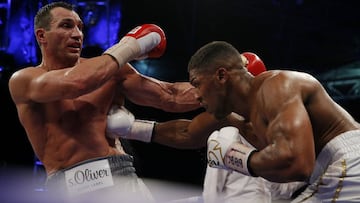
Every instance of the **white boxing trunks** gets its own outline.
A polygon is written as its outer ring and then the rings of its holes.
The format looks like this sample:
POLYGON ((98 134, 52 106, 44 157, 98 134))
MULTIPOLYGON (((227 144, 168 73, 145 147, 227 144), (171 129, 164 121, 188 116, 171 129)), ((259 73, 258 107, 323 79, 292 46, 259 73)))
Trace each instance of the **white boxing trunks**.
POLYGON ((228 203, 234 202, 251 203, 257 202, 266 203, 271 203, 271 193, 268 188, 265 179, 258 177, 252 177, 236 172, 222 169, 214 168, 207 166, 205 178, 204 183, 203 198, 205 203, 221 203, 219 202, 228 203))
MULTIPOLYGON (((207 166, 203 188, 203 197, 204 203, 220 203, 218 202, 229 203, 234 202, 251 203, 255 202, 270 203, 271 201, 271 193, 265 179, 258 177, 253 177, 244 175, 244 174, 228 170, 214 168, 207 166)), ((253 147, 244 137, 240 135, 240 141, 250 147, 253 147)))
MULTIPOLYGON (((203 197, 204 203, 236 203, 234 202, 251 203, 258 202, 265 203, 289 201, 294 193, 306 183, 303 182, 299 182, 279 183, 271 182, 261 177, 255 177, 247 176, 241 173, 222 169, 207 167, 203 188, 203 197)), ((240 136, 240 141, 248 146, 253 147, 246 139, 240 136)))
POLYGON ((360 189, 360 130, 355 130, 340 134, 329 142, 325 146, 317 157, 316 164, 312 175, 309 181, 309 186, 296 198, 291 203, 306 202, 319 202, 323 203, 330 202, 360 202, 360 197, 359 193, 360 189))

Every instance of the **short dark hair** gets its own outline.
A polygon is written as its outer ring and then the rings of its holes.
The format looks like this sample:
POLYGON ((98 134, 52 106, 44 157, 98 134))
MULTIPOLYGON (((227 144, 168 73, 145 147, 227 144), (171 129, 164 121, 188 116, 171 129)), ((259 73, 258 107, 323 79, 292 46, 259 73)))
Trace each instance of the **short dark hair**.
POLYGON ((56 2, 53 2, 46 5, 39 9, 34 19, 34 29, 43 28, 46 30, 49 30, 50 28, 50 23, 52 19, 51 10, 55 8, 60 7, 70 10, 74 10, 74 6, 73 5, 66 2, 60 1, 56 2))
POLYGON ((188 66, 188 71, 196 69, 196 71, 203 72, 208 71, 212 72, 221 66, 225 68, 232 69, 232 68, 243 67, 244 65, 239 52, 234 46, 227 42, 223 41, 214 41, 207 44, 202 47, 197 51, 195 53, 190 59, 188 66))

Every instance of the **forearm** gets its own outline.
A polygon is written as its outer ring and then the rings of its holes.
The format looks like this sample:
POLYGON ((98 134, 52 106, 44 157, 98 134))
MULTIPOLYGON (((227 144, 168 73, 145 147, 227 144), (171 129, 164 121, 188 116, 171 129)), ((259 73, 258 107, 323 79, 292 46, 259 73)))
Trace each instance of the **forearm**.
POLYGON ((203 147, 205 143, 202 143, 194 137, 196 136, 191 136, 190 132, 188 130, 189 125, 191 122, 190 120, 180 119, 176 120, 173 120, 165 122, 158 123, 155 125, 152 137, 152 142, 163 145, 175 148, 182 149, 194 149, 203 147))
POLYGON ((176 82, 174 83, 165 83, 167 89, 166 94, 163 95, 162 100, 162 104, 164 109, 167 109, 167 111, 180 112, 185 112, 195 110, 200 108, 201 106, 200 101, 199 103, 197 91, 189 82, 176 82))
POLYGON ((296 155, 289 151, 289 147, 276 147, 276 144, 271 145, 253 154, 249 162, 250 167, 255 174, 271 181, 276 182, 306 181, 310 176, 313 168, 314 167, 309 161, 313 158, 310 157, 304 158, 300 156, 296 155))
POLYGON ((123 73, 126 71, 127 78, 120 78, 121 82, 119 87, 121 92, 132 102, 138 105, 151 107, 160 109, 169 112, 186 112, 200 108, 200 102, 197 100, 197 96, 195 90, 189 83, 173 83, 162 81, 140 74, 132 69, 132 67, 128 68, 122 69, 118 72, 123 73))
POLYGON ((168 122, 157 123, 154 130, 153 138, 153 142, 164 145, 176 148, 183 149, 196 149, 201 148, 206 146, 208 136, 216 129, 226 124, 225 122, 216 120, 214 117, 206 112, 203 112, 195 117, 191 120, 182 119, 167 121, 168 122))

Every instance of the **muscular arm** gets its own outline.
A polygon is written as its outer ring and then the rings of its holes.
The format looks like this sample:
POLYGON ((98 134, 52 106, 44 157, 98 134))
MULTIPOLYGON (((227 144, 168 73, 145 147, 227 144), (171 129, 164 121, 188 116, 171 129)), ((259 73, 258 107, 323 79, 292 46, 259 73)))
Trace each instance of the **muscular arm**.
POLYGON ((266 133, 271 139, 270 144, 258 153, 254 154, 251 160, 251 166, 256 174, 272 181, 280 182, 295 181, 303 181, 309 178, 315 163, 315 150, 313 139, 311 124, 305 109, 302 105, 295 104, 299 102, 295 102, 292 104, 288 104, 282 113, 277 116, 274 120, 269 123, 269 127, 266 133))
POLYGON ((152 141, 156 143, 172 147, 182 149, 195 149, 205 147, 207 142, 208 137, 213 131, 225 126, 231 125, 239 128, 241 133, 243 134, 246 132, 243 132, 245 125, 243 118, 235 114, 231 114, 226 118, 222 120, 218 120, 212 115, 206 112, 203 112, 195 117, 191 120, 179 119, 156 124, 153 136, 152 141))
POLYGON ((121 82, 119 84, 120 90, 128 99, 136 104, 144 106, 148 106, 164 110, 170 112, 185 112, 193 110, 200 108, 200 104, 197 98, 197 93, 194 87, 190 83, 186 82, 177 82, 173 83, 157 80, 157 79, 145 76, 139 73, 129 64, 128 64, 119 71, 118 78, 121 82))
POLYGON ((39 67, 23 69, 13 74, 9 81, 9 86, 11 94, 15 102, 31 100, 38 102, 48 102, 63 99, 75 98, 81 95, 91 92, 99 87, 109 80, 119 69, 117 63, 109 55, 105 55, 85 60, 84 60, 73 67, 48 71, 45 70, 39 67))
MULTIPOLYGON (((312 172, 315 162, 315 148, 311 122, 304 104, 304 95, 311 95, 310 91, 296 85, 294 86, 282 86, 283 88, 268 87, 282 93, 277 96, 268 99, 268 105, 266 110, 260 105, 259 113, 264 115, 265 123, 267 126, 264 136, 267 141, 267 146, 258 152, 253 154, 251 158, 250 165, 255 174, 263 177, 271 181, 279 182, 298 181, 303 181, 308 179, 312 172)), ((294 83, 305 82, 303 81, 295 81, 294 83)), ((309 80, 307 83, 311 83, 309 80)))

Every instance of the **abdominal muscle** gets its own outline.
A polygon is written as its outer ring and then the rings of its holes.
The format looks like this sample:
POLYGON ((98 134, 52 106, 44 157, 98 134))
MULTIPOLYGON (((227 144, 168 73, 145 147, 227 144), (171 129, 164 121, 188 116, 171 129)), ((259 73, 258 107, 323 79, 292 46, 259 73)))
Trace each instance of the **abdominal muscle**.
POLYGON ((127 154, 122 147, 120 141, 111 140, 102 138, 102 141, 91 141, 89 140, 80 142, 79 140, 69 139, 64 142, 57 147, 53 147, 47 146, 48 150, 45 154, 41 161, 42 161, 45 167, 47 174, 52 174, 59 170, 65 169, 74 165, 80 162, 95 158, 104 157, 115 155, 122 155, 127 154), (86 141, 87 143, 81 143, 86 141), (91 142, 95 144, 88 143, 91 142))

